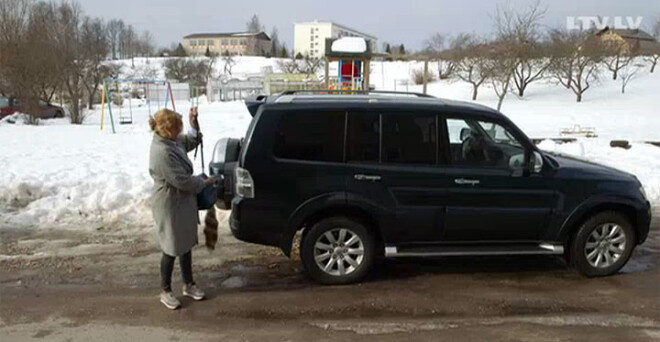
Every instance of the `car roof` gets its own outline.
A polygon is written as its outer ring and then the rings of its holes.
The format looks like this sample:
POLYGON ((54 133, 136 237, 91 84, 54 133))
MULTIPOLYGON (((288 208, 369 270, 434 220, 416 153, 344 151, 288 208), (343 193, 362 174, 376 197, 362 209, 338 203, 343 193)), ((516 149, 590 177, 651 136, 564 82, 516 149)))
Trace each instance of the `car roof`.
POLYGON ((304 105, 321 105, 331 107, 351 106, 360 105, 370 106, 376 104, 386 108, 389 105, 395 105, 398 107, 438 107, 443 109, 443 111, 470 112, 477 112, 482 115, 500 118, 504 115, 489 107, 475 103, 441 98, 412 93, 362 94, 326 94, 302 93, 300 94, 278 94, 271 96, 261 98, 260 102, 270 107, 272 106, 297 104, 304 105))

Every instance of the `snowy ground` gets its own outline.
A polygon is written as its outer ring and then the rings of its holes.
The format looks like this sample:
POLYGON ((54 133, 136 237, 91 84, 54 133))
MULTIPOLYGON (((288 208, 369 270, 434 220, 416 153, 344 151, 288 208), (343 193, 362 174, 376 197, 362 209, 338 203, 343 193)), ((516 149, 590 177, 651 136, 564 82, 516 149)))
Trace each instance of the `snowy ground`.
MULTIPOLYGON (((0 227, 35 226, 51 227, 76 225, 84 229, 111 224, 149 226, 151 222, 149 203, 152 182, 147 171, 149 145, 152 137, 147 124, 148 108, 133 108, 133 125, 117 125, 117 134, 112 134, 107 119, 104 131, 100 131, 100 110, 94 110, 84 125, 69 125, 65 119, 46 120, 40 127, 0 122, 0 163, 3 167, 0 173, 0 227)), ((660 149, 643 141, 660 141, 660 98, 657 94, 660 87, 660 73, 652 74, 645 72, 629 84, 626 95, 620 94, 620 84, 604 75, 602 81, 587 92, 583 103, 576 103, 573 93, 563 88, 546 82, 531 85, 524 99, 508 96, 501 110, 533 138, 558 137, 560 129, 577 125, 595 128, 599 138, 580 138, 577 143, 559 145, 544 141, 542 148, 570 154, 621 169, 638 175, 655 207, 660 203, 660 149), (631 140, 632 148, 628 150, 609 148, 609 141, 613 139, 631 140)), ((226 136, 242 137, 251 119, 242 102, 210 103, 200 102, 200 123, 205 134, 205 160, 210 161, 214 141, 226 136)), ((393 90, 397 80, 410 80, 411 71, 421 67, 421 63, 393 62, 374 62, 371 82, 379 89, 393 90)), ((465 83, 441 81, 429 85, 429 94, 446 98, 469 100, 471 88, 465 83)), ((242 57, 234 69, 236 75, 256 73, 264 66, 275 66, 276 59, 242 57)), ((482 88, 477 102, 494 107, 497 101, 491 89, 482 88)), ((185 116, 190 106, 189 102, 179 102, 176 109, 185 116)), ((157 71, 163 60, 151 59, 149 66, 157 71)), ((408 86, 408 91, 421 91, 421 86, 408 86)), ((197 158, 194 164, 199 173, 201 169, 197 158)), ((145 60, 137 60, 137 65, 147 65, 145 60)), ((398 82, 397 90, 407 90, 398 82)), ((128 76, 130 62, 125 62, 127 71, 128 76)))

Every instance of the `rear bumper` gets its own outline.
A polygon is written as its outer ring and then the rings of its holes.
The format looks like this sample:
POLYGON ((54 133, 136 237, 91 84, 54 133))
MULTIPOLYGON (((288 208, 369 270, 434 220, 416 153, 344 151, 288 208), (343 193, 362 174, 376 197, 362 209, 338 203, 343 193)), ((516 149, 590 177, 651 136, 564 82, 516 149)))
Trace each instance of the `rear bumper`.
POLYGON ((262 210, 259 209, 259 205, 252 199, 246 199, 239 197, 235 197, 232 201, 232 211, 230 219, 230 226, 233 236, 242 241, 257 244, 280 247, 282 235, 281 227, 276 220, 269 219, 268 214, 262 210))

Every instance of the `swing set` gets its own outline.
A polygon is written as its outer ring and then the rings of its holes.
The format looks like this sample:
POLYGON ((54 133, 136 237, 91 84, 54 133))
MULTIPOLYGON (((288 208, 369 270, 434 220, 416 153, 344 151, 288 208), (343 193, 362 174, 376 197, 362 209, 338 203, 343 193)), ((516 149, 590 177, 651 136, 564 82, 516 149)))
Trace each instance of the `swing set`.
POLYGON ((171 84, 169 80, 145 79, 122 79, 106 78, 103 83, 103 87, 101 101, 102 99, 101 120, 100 128, 102 131, 104 127, 105 109, 106 102, 111 123, 112 133, 116 133, 112 108, 112 101, 110 93, 113 88, 116 93, 118 102, 119 118, 119 124, 132 124, 133 118, 132 94, 128 95, 129 110, 126 114, 122 109, 124 99, 122 90, 119 85, 123 83, 128 83, 132 84, 131 90, 135 89, 136 84, 138 89, 142 89, 147 103, 149 116, 152 117, 151 102, 155 97, 155 102, 156 111, 162 108, 166 108, 171 101, 172 110, 176 110, 171 84), (162 90, 164 90, 163 99, 163 105, 161 108, 161 101, 160 99, 162 90))

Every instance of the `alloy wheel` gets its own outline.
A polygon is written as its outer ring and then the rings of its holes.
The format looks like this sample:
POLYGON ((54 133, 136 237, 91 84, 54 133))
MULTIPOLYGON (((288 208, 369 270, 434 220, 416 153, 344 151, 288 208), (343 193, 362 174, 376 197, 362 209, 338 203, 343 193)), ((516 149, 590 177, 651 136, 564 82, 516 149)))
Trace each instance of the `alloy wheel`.
POLYGON ((626 235, 624 229, 619 225, 615 223, 605 223, 596 227, 589 236, 585 244, 584 252, 587 260, 591 266, 598 268, 605 268, 611 266, 624 254, 626 247, 626 235))
POLYGON ((361 238, 354 232, 346 228, 336 228, 326 232, 318 237, 314 245, 314 259, 318 267, 326 273, 335 276, 344 276, 353 273, 362 263, 364 259, 364 244, 361 238))

